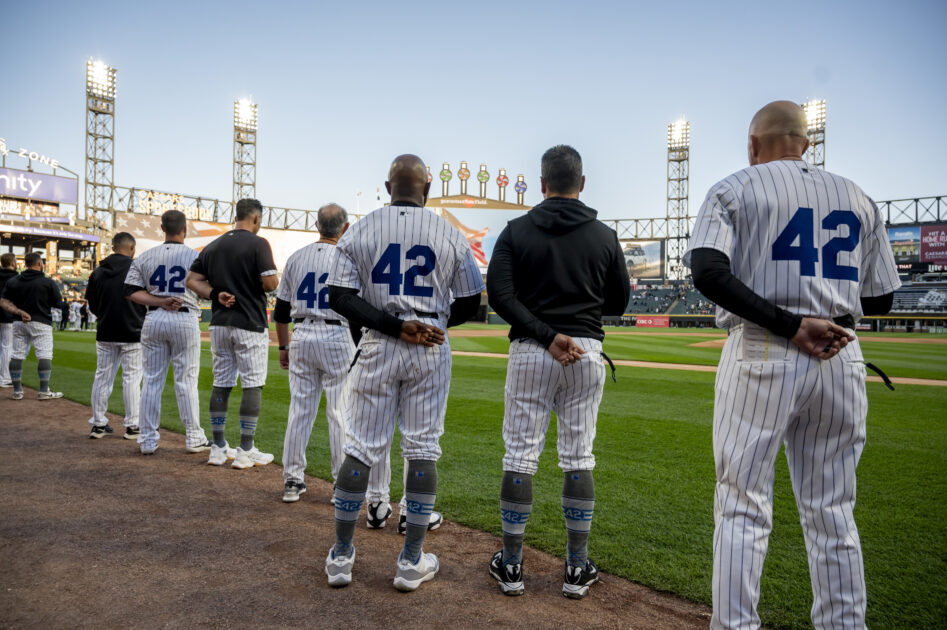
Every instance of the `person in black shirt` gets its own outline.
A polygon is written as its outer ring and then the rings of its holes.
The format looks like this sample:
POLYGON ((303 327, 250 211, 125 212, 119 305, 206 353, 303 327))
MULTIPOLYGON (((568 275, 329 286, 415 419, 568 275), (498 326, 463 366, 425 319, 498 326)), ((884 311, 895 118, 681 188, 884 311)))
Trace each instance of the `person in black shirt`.
POLYGON ((207 464, 222 465, 227 461, 226 453, 227 445, 224 432, 231 389, 235 386, 239 375, 243 391, 240 408, 241 444, 231 467, 242 469, 270 463, 274 455, 260 452, 254 445, 253 441, 261 404, 261 396, 267 373, 269 337, 266 310, 266 294, 278 288, 278 277, 269 243, 258 235, 262 219, 262 204, 254 199, 242 199, 236 203, 234 229, 206 246, 192 265, 186 280, 187 287, 212 304, 211 335, 214 381, 210 402, 213 442, 207 464))
MULTIPOLYGON (((9 374, 9 362, 11 357, 12 347, 13 316, 4 309, 0 309, 0 387, 6 388, 13 386, 9 374)), ((17 276, 15 255, 11 253, 0 254, 0 295, 7 281, 17 276)))
POLYGON ((88 317, 89 311, 88 304, 86 300, 80 300, 80 307, 81 329, 86 331, 88 328, 88 317))
POLYGON ((136 242, 134 236, 126 232, 119 232, 112 237, 113 254, 105 258, 89 277, 86 293, 88 308, 100 321, 96 334, 97 367, 91 393, 92 417, 88 420, 92 426, 89 438, 101 438, 112 432, 106 417, 108 401, 119 365, 123 375, 122 387, 125 410, 124 426, 126 439, 136 439, 139 434, 139 410, 141 393, 142 363, 141 330, 146 311, 145 307, 125 298, 124 282, 135 254, 136 242))
POLYGON ((506 449, 500 498, 504 549, 495 554, 488 569, 506 595, 520 595, 524 591, 522 573, 522 544, 532 503, 532 478, 537 470, 551 409, 557 414, 559 464, 564 473, 562 503, 568 535, 564 595, 571 598, 585 598, 591 585, 598 581, 598 570, 588 557, 587 544, 594 506, 593 457, 592 448, 598 411, 606 376, 602 351, 602 315, 622 315, 630 296, 630 285, 623 254, 615 231, 596 220, 597 213, 577 199, 585 184, 580 155, 571 147, 560 145, 547 150, 541 160, 543 202, 508 224, 499 236, 488 267, 487 289, 490 306, 511 325, 503 435, 506 449))
POLYGON ((0 299, 0 307, 20 318, 14 323, 13 344, 9 369, 14 391, 12 397, 16 401, 23 398, 22 381, 22 365, 32 344, 37 359, 40 385, 38 400, 48 400, 62 397, 62 393, 50 391, 49 384, 53 346, 51 308, 57 308, 63 300, 56 284, 43 273, 44 263, 39 253, 31 252, 24 259, 26 269, 18 276, 7 281, 0 299))

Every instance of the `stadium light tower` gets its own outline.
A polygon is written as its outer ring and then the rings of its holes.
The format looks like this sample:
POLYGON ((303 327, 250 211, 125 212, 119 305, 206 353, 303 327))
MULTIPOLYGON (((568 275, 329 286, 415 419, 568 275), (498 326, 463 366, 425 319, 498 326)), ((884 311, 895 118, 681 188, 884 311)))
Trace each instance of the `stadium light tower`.
POLYGON ((683 118, 668 125, 667 184, 667 278, 679 279, 684 277, 682 258, 689 236, 690 223, 688 197, 689 193, 689 169, 690 123, 683 118))
POLYGON ((109 66, 100 60, 88 59, 86 67, 86 157, 85 180, 85 220, 94 220, 99 227, 112 227, 114 223, 113 197, 114 193, 113 179, 114 161, 115 77, 116 69, 109 66))
POLYGON ((825 139, 826 117, 826 101, 822 99, 812 99, 801 105, 807 117, 807 135, 810 144, 806 154, 806 161, 821 169, 825 169, 825 139))
POLYGON ((256 162, 256 140, 258 124, 258 106, 248 99, 244 98, 234 101, 234 138, 233 161, 233 203, 244 198, 255 198, 256 162))

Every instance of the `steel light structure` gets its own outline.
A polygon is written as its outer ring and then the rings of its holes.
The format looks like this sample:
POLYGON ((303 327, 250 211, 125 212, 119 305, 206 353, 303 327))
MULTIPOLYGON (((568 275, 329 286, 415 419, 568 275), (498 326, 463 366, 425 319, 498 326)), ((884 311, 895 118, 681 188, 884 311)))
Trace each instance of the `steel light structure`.
POLYGON ((114 195, 114 143, 115 119, 116 69, 109 66, 100 60, 88 59, 86 66, 86 149, 85 172, 85 219, 92 221, 101 228, 111 228, 114 223, 113 199, 114 195))
POLYGON ((255 198, 256 164, 256 149, 258 122, 258 105, 245 98, 234 101, 233 187, 232 203, 244 198, 255 198))
POLYGON ((812 99, 801 105, 807 117, 807 136, 810 144, 806 154, 806 161, 821 169, 825 169, 825 141, 826 119, 826 99, 812 99))
POLYGON ((678 279, 685 277, 685 270, 682 264, 682 257, 687 245, 691 221, 689 214, 689 171, 690 123, 683 118, 668 124, 667 181, 667 211, 666 215, 667 227, 667 278, 678 279))

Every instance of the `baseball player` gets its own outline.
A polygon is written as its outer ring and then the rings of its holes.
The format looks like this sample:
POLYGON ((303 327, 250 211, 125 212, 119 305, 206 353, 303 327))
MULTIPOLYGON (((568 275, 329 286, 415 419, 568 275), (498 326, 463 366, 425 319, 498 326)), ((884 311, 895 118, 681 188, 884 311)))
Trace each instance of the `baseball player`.
POLYGON ((326 573, 331 586, 343 586, 351 582, 355 556, 353 541, 355 525, 367 488, 370 470, 389 452, 396 420, 402 433, 402 452, 408 461, 406 533, 404 546, 398 557, 394 586, 401 591, 412 591, 436 575, 439 566, 436 555, 422 552, 422 544, 429 526, 437 488, 436 462, 440 455, 439 438, 443 431, 451 363, 450 346, 445 341, 444 328, 467 320, 477 310, 483 283, 468 243, 458 230, 424 207, 430 186, 423 161, 415 155, 401 155, 392 163, 386 185, 393 201, 354 224, 339 241, 333 266, 328 278, 330 308, 368 330, 360 341, 358 355, 349 377, 348 432, 344 449, 346 456, 337 475, 335 495, 336 541, 326 560, 326 573))
POLYGON ((185 286, 186 272, 199 253, 183 244, 188 230, 185 214, 176 210, 168 210, 161 216, 161 229, 165 236, 164 243, 145 252, 130 264, 123 288, 128 299, 147 308, 147 313, 141 328, 141 347, 143 355, 143 381, 141 393, 139 446, 142 454, 151 456, 158 447, 162 397, 169 365, 173 367, 178 411, 186 431, 186 452, 197 453, 210 449, 210 444, 199 422, 198 379, 200 364, 200 312, 196 295, 185 286))
POLYGON ((25 269, 20 275, 7 281, 0 299, 0 307, 20 318, 13 326, 13 340, 9 371, 14 390, 12 397, 16 401, 23 398, 22 381, 22 365, 32 345, 37 359, 40 385, 38 400, 48 400, 62 397, 62 393, 49 390, 53 346, 51 308, 59 307, 62 297, 56 284, 43 273, 44 263, 39 253, 31 252, 24 257, 25 269))
POLYGON ((136 439, 139 435, 139 406, 141 394, 142 365, 141 330, 146 311, 145 307, 125 299, 125 280, 135 254, 136 240, 128 232, 117 232, 112 239, 113 254, 105 258, 89 277, 86 292, 90 313, 103 318, 103 325, 96 331, 96 345, 97 367, 91 393, 92 412, 90 438, 101 438, 113 432, 107 421, 106 412, 116 373, 121 365, 122 371, 122 389, 125 409, 124 426, 126 439, 136 439))
POLYGON ((82 306, 79 300, 76 299, 70 303, 70 321, 73 326, 72 331, 80 331, 81 315, 81 310, 82 306))
MULTIPOLYGON (((14 318, 5 309, 0 309, 0 388, 12 387, 12 382, 9 373, 9 365, 12 349, 12 338, 14 318)), ((11 253, 0 254, 0 296, 7 282, 18 275, 16 269, 16 256, 11 253)), ((52 315, 60 310, 53 308, 52 315)))
POLYGON ((596 566, 588 556, 587 545, 594 508, 593 451, 598 407, 601 401, 606 374, 602 352, 602 315, 622 315, 628 302, 631 287, 622 250, 615 231, 596 220, 597 212, 578 200, 585 183, 580 154, 570 146, 558 145, 545 152, 541 161, 543 202, 531 209, 526 216, 511 221, 498 237, 488 269, 488 294, 491 307, 511 325, 511 343, 505 391, 503 480, 500 495, 503 549, 494 555, 488 569, 506 595, 523 594, 522 544, 532 504, 532 477, 536 473, 552 409, 557 415, 559 465, 564 474, 562 506, 567 532, 567 554, 562 595, 579 600, 599 578, 596 566))
POLYGON ((230 393, 240 376, 243 393, 239 412, 241 441, 232 464, 232 468, 243 469, 269 464, 274 456, 260 451, 254 445, 254 436, 260 411, 262 392, 267 373, 269 337, 266 309, 266 293, 276 289, 279 282, 269 242, 257 235, 262 219, 262 204, 254 199, 242 199, 236 203, 234 229, 219 237, 205 247, 192 265, 187 276, 187 286, 212 304, 211 337, 214 383, 210 401, 210 412, 213 436, 208 465, 223 465, 227 460, 227 445, 224 434, 230 393))
POLYGON ((862 552, 853 516, 856 468, 864 445, 867 404, 863 358, 853 327, 863 314, 886 314, 900 284, 882 216, 873 202, 851 181, 809 165, 801 159, 808 145, 806 116, 799 105, 781 100, 762 107, 749 124, 749 166, 712 186, 699 212, 684 261, 692 269, 696 287, 717 305, 717 325, 728 330, 715 385, 713 443, 716 471, 712 628, 760 628, 757 610, 761 574, 771 528, 774 462, 784 443, 808 553, 813 596, 811 616, 815 628, 865 628, 866 596, 862 552))

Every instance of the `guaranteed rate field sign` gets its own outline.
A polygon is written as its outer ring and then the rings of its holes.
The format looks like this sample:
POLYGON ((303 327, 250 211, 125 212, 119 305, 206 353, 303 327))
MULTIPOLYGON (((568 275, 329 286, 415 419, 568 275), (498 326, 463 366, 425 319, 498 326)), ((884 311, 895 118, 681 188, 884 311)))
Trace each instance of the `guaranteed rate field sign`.
POLYGON ((68 204, 78 204, 78 179, 5 168, 0 168, 0 196, 68 204))

